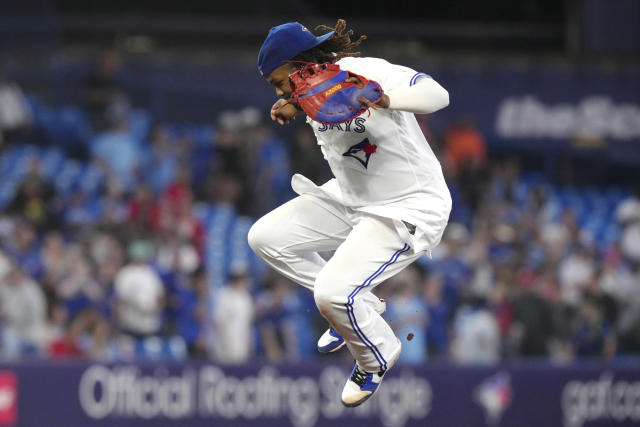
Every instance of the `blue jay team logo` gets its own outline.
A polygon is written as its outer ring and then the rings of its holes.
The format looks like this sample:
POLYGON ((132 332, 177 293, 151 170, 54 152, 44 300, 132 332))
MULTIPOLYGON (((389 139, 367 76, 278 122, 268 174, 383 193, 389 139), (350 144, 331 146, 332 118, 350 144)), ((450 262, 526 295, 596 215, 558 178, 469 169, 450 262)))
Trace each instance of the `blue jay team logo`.
POLYGON ((509 374, 505 372, 501 372, 484 380, 474 391, 473 398, 483 409, 485 414, 487 425, 496 426, 499 424, 503 414, 511 402, 513 397, 509 374))
POLYGON ((366 138, 360 142, 356 144, 351 146, 343 155, 344 156, 353 158, 360 162, 365 169, 367 169, 369 161, 371 155, 377 151, 377 145, 370 143, 368 138, 366 138))

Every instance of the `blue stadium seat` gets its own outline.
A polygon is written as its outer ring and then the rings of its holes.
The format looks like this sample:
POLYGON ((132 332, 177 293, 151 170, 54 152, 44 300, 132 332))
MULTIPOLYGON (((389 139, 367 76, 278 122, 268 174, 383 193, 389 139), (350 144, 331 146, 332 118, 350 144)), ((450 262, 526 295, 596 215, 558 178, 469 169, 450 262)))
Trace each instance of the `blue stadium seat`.
POLYGON ((136 353, 139 358, 153 360, 158 360, 163 358, 163 341, 161 337, 155 336, 151 336, 139 340, 136 346, 136 353))
POLYGON ((96 195, 102 184, 104 180, 104 173, 99 169, 91 164, 87 164, 84 168, 80 173, 77 179, 76 184, 90 195, 96 195))
POLYGON ((41 159, 42 164, 41 164, 44 175, 49 178, 55 176, 59 172, 63 165, 66 159, 64 155, 60 149, 53 147, 45 149, 42 153, 40 160, 41 159))
POLYGON ((188 355, 188 351, 187 346, 184 339, 180 336, 172 336, 164 340, 163 345, 163 355, 165 359, 174 360, 182 360, 186 359, 188 355))
POLYGON ((59 191, 61 195, 66 195, 74 186, 78 181, 83 169, 82 163, 76 160, 67 159, 59 173, 54 177, 54 185, 57 191, 59 191))
POLYGON ((231 207, 223 205, 217 205, 204 209, 199 212, 200 217, 207 230, 206 245, 206 255, 205 264, 210 277, 209 277, 214 287, 225 283, 228 270, 230 263, 230 255, 227 249, 229 240, 230 231, 236 218, 235 210, 231 207))
POLYGON ((0 209, 4 209, 10 203, 14 196, 17 189, 18 181, 14 180, 6 179, 8 180, 3 180, 0 184, 0 209))

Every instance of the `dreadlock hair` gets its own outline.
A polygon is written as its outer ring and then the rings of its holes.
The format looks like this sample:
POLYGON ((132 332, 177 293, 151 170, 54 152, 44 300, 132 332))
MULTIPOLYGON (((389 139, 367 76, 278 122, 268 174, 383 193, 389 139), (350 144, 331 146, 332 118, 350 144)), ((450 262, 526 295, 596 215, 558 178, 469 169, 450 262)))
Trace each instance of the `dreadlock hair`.
POLYGON ((339 18, 334 28, 324 25, 320 25, 315 28, 318 31, 322 31, 326 32, 334 31, 334 34, 328 39, 322 43, 312 48, 300 53, 293 58, 293 61, 311 62, 316 63, 335 62, 345 57, 354 56, 359 56, 361 53, 352 51, 357 47, 366 39, 366 35, 362 35, 356 40, 352 41, 351 37, 354 33, 352 29, 345 31, 346 27, 346 21, 339 18))

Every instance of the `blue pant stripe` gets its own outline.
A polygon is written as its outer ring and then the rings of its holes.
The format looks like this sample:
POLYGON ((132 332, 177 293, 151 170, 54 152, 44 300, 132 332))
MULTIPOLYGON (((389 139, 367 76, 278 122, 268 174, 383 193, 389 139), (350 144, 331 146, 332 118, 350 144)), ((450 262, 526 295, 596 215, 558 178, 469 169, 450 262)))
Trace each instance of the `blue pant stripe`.
POLYGON ((373 280, 385 271, 388 266, 396 262, 400 255, 405 252, 410 248, 406 244, 402 249, 395 253, 391 260, 384 264, 381 270, 368 279, 359 287, 352 293, 351 298, 351 303, 350 307, 354 322, 360 333, 366 342, 371 345, 378 354, 383 363, 381 365, 382 369, 387 369, 387 363, 379 350, 364 334, 360 329, 353 312, 353 308, 352 304, 357 293, 366 286, 370 285, 373 280))
POLYGON ((405 244, 402 249, 395 252, 389 260, 379 267, 377 271, 370 276, 360 285, 354 289, 348 297, 348 301, 346 305, 348 316, 352 327, 360 339, 373 353, 382 369, 387 369, 387 363, 379 350, 364 334, 357 323, 352 305, 355 297, 360 290, 370 285, 373 280, 384 272, 388 266, 396 262, 401 254, 409 250, 409 246, 405 244))
POLYGON ((381 367, 385 366, 385 361, 380 359, 379 353, 378 349, 368 344, 361 332, 354 322, 356 317, 351 313, 350 308, 350 304, 347 304, 347 315, 353 330, 355 331, 359 338, 372 352, 378 363, 381 367))
POLYGON ((352 316, 355 329, 361 339, 372 351, 381 365, 382 370, 387 368, 387 363, 379 350, 364 334, 357 323, 352 305, 355 297, 360 290, 369 285, 377 277, 385 271, 388 266, 396 262, 400 255, 400 254, 409 249, 405 243, 405 246, 394 254, 391 259, 384 264, 371 276, 363 282, 363 284, 356 288, 349 297, 348 313, 352 316))

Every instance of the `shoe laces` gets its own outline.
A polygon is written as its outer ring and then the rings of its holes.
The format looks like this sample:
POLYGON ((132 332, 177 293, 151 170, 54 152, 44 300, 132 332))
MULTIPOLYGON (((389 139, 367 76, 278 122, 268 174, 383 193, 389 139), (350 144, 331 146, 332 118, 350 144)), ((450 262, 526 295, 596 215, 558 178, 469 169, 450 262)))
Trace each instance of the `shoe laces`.
POLYGON ((368 375, 368 373, 364 371, 362 371, 356 366, 353 372, 351 377, 351 381, 355 383, 359 386, 362 387, 364 384, 368 375))

